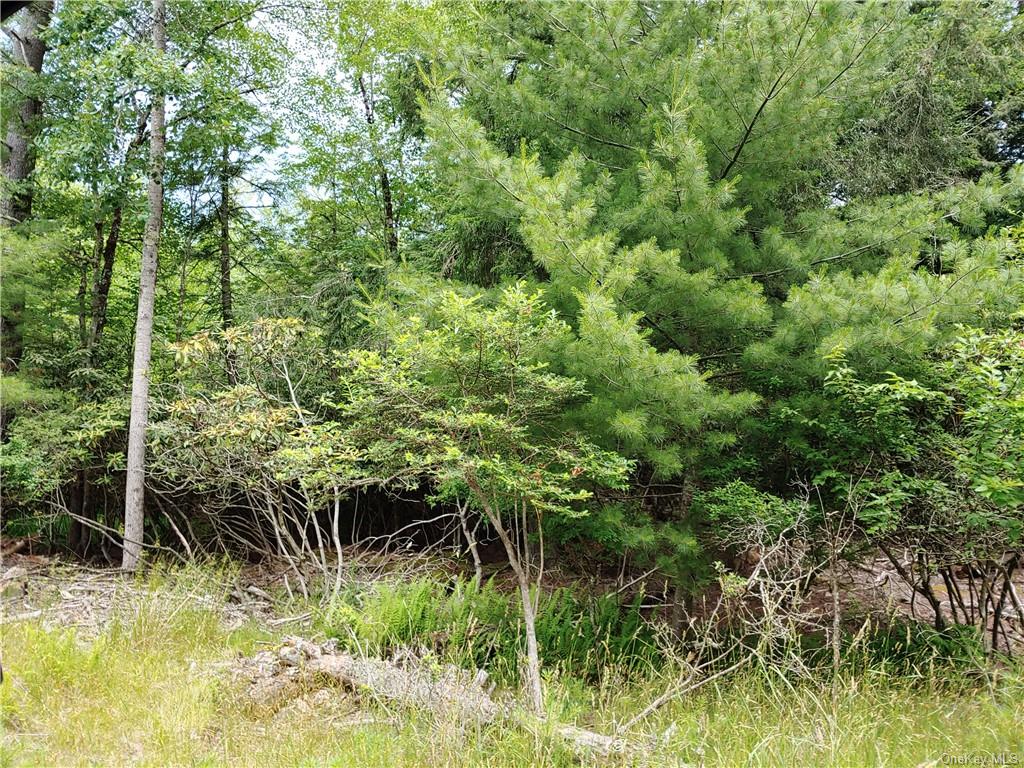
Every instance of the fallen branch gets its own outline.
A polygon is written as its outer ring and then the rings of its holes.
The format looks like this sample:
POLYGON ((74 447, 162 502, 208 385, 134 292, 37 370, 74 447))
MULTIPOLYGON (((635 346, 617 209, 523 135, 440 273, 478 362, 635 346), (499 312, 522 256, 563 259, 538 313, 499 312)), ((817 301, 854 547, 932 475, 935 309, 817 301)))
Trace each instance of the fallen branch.
POLYGON ((748 663, 751 657, 746 655, 732 665, 706 677, 694 681, 692 675, 687 677, 682 683, 674 686, 650 703, 637 715, 618 728, 618 732, 622 733, 627 731, 649 716, 676 697, 691 693, 704 685, 733 672, 748 663))

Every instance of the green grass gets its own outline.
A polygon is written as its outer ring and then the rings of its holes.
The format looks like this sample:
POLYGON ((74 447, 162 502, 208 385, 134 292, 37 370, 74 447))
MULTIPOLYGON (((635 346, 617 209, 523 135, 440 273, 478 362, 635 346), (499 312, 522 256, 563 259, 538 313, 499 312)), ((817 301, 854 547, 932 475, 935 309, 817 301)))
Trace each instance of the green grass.
POLYGON ((837 686, 804 685, 792 688, 758 677, 735 678, 720 688, 675 705, 658 718, 660 727, 672 720, 681 728, 674 740, 688 760, 713 765, 793 766, 797 765, 888 766, 914 766, 940 764, 943 754, 1017 753, 1024 760, 1024 689, 1018 681, 994 693, 966 688, 926 688, 880 679, 843 679, 837 686))
MULTIPOLYGON (((346 725, 344 716, 332 721, 331 712, 302 706, 303 698, 276 711, 252 707, 242 686, 227 675, 228 662, 238 654, 251 654, 276 638, 254 624, 226 631, 214 609, 195 607, 195 583, 163 574, 149 580, 156 593, 129 605, 121 617, 92 639, 69 630, 47 630, 34 621, 21 621, 2 627, 5 680, 0 701, 3 729, 0 766, 575 766, 581 761, 551 734, 500 724, 485 727, 440 721, 430 715, 380 709, 369 703, 362 704, 381 719, 376 724, 346 725)), ((861 665, 855 676, 791 685, 780 676, 758 671, 726 680, 671 704, 651 718, 635 736, 660 735, 673 723, 676 731, 649 755, 646 765, 704 764, 710 766, 878 765, 895 766, 941 765, 943 755, 1015 753, 1024 761, 1024 682, 1019 674, 1005 673, 994 683, 898 677, 861 665)), ((668 664, 643 678, 622 667, 609 667, 593 682, 561 664, 547 670, 548 709, 556 718, 606 732, 638 711, 667 685, 675 673, 668 664)), ((343 715, 355 706, 335 691, 343 715)), ((632 764, 627 758, 613 757, 600 764, 632 764)))
MULTIPOLYGON (((519 662, 526 646, 521 629, 519 600, 500 591, 492 580, 482 583, 454 576, 444 583, 426 578, 378 583, 372 587, 345 592, 316 610, 316 627, 327 635, 338 638, 346 648, 381 655, 401 646, 429 648, 447 661, 466 667, 486 667, 494 680, 509 684, 519 679, 519 662)), ((611 596, 592 598, 579 596, 566 587, 542 595, 536 620, 539 646, 546 665, 595 682, 609 666, 637 674, 649 673, 664 662, 655 633, 641 616, 642 594, 626 604, 611 596)))

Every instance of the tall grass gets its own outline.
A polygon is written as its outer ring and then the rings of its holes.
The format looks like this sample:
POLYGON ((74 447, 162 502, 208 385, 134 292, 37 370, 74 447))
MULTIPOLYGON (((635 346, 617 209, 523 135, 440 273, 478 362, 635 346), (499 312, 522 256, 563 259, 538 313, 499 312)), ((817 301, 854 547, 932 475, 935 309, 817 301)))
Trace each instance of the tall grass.
MULTIPOLYGON (((444 659, 468 667, 487 668, 497 680, 508 683, 517 679, 524 646, 518 597, 501 592, 493 581, 484 582, 456 577, 444 584, 424 577, 410 582, 381 582, 366 590, 346 592, 318 612, 318 627, 350 649, 380 655, 402 646, 433 651, 444 659)), ((542 657, 546 665, 592 682, 611 666, 632 674, 648 671, 664 661, 654 631, 641 614, 641 594, 627 604, 610 595, 596 598, 580 597, 565 587, 540 596, 536 629, 542 657)))
MULTIPOLYGON (((334 688, 317 704, 301 689, 284 706, 267 709, 251 706, 244 685, 229 675, 230 660, 276 641, 274 634, 252 624, 227 631, 213 605, 196 603, 196 584, 166 572, 152 579, 144 596, 96 636, 44 627, 35 619, 2 626, 5 679, 0 696, 1 766, 457 766, 696 765, 718 766, 867 765, 905 766, 942 765, 943 756, 1024 753, 1024 683, 1018 670, 981 678, 946 674, 935 664, 933 678, 906 676, 864 657, 836 679, 814 677, 798 680, 762 669, 724 679, 661 709, 631 737, 652 743, 643 757, 579 758, 552 734, 502 723, 484 727, 406 711, 392 711, 334 688), (347 715, 358 708, 379 718, 375 723, 352 724, 347 715)), ((363 622, 347 636, 381 647, 443 631, 443 621, 455 622, 445 642, 452 648, 513 648, 515 616, 502 615, 510 603, 494 585, 432 584, 392 585, 351 595, 320 619, 337 630, 363 622), (507 627, 508 641, 488 637, 494 626, 507 627), (445 596, 440 607, 428 605, 441 591, 445 596)), ((584 653, 582 642, 556 642, 549 649, 565 648, 545 679, 553 716, 610 733, 670 685, 680 672, 667 655, 637 670, 621 663, 622 656, 584 653), (574 658, 595 666, 600 658, 610 662, 593 677, 577 674, 574 658)), ((551 632, 583 626, 578 637, 609 638, 609 647, 629 650, 620 640, 633 606, 618 607, 615 621, 602 617, 611 609, 577 605, 570 611, 563 596, 547 602, 551 632)))

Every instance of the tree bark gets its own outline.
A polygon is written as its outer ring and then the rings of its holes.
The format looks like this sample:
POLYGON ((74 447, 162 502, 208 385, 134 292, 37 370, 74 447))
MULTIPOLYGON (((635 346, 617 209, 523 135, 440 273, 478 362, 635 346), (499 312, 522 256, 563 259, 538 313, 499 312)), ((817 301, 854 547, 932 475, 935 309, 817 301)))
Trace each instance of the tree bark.
MULTIPOLYGON (((230 171, 229 167, 230 153, 230 146, 226 142, 223 146, 219 176, 221 196, 219 209, 220 227, 220 295, 221 323, 224 330, 231 328, 234 322, 231 277, 230 235, 230 171)), ((229 348, 226 352, 226 365, 229 382, 233 386, 237 384, 237 357, 229 348)))
MULTIPOLYGON (((113 211, 110 229, 102 249, 102 259, 97 261, 96 278, 92 289, 91 323, 88 344, 91 362, 101 338, 106 322, 109 295, 123 215, 122 205, 118 205, 113 211)), ((102 221, 96 222, 98 244, 103 242, 102 221)))
POLYGON ((126 184, 129 172, 128 168, 133 152, 144 143, 148 118, 144 115, 139 117, 135 133, 125 151, 121 172, 121 180, 117 189, 117 203, 112 212, 110 229, 104 245, 102 238, 103 222, 99 218, 96 222, 97 238, 97 254, 102 245, 102 262, 97 255, 92 293, 91 320, 88 344, 90 362, 94 364, 96 348, 100 343, 107 319, 107 310, 113 272, 123 219, 124 196, 122 191, 126 184))
POLYGON ((229 229, 230 201, 229 146, 225 143, 222 149, 222 154, 220 172, 220 188, 221 194, 219 215, 220 219, 220 296, 222 329, 229 329, 233 324, 233 318, 229 229))
MULTIPOLYGON (((48 24, 53 8, 53 0, 38 0, 28 6, 16 31, 5 30, 12 42, 12 57, 19 69, 5 85, 8 90, 21 96, 21 100, 8 120, 4 142, 7 147, 7 156, 3 164, 4 185, 0 190, 0 227, 12 227, 30 218, 33 196, 31 180, 35 164, 35 137, 38 131, 38 121, 42 108, 42 102, 35 92, 36 85, 33 81, 41 71, 46 49, 45 43, 39 39, 39 34, 48 24)), ((14 370, 19 367, 23 346, 21 327, 24 301, 20 298, 6 298, 0 317, 0 368, 14 370)))
POLYGON ((397 257, 398 251, 398 235, 389 176, 385 165, 382 160, 378 158, 384 213, 384 223, 386 247, 389 254, 393 257, 397 257))
MULTIPOLYGON (((158 88, 152 95, 150 150, 150 168, 148 188, 149 213, 146 225, 140 274, 140 285, 136 325, 130 421, 128 441, 124 539, 121 568, 128 571, 135 570, 141 554, 144 528, 145 441, 148 419, 148 396, 158 252, 163 216, 163 177, 166 147, 165 136, 165 102, 163 92, 158 88)), ((166 53, 165 27, 166 21, 165 0, 153 0, 153 45, 158 57, 166 53)))
POLYGON ((88 312, 86 303, 88 288, 88 277, 89 265, 87 262, 83 262, 80 267, 80 277, 77 298, 79 337, 80 347, 84 349, 87 345, 88 341, 88 332, 87 328, 88 320, 88 312))
POLYGON ((83 342, 83 349, 91 350, 92 330, 96 316, 98 291, 101 280, 102 259, 104 244, 104 223, 99 210, 100 204, 97 198, 95 205, 97 209, 94 214, 95 218, 93 225, 93 243, 91 256, 89 264, 91 268, 91 285, 89 289, 90 303, 88 324, 83 342))
POLYGON ((35 151, 34 140, 38 130, 38 119, 42 110, 42 100, 36 95, 33 80, 41 71, 47 47, 39 37, 40 32, 46 29, 53 11, 53 0, 38 0, 28 6, 16 31, 6 31, 12 42, 12 51, 15 62, 29 71, 31 76, 15 75, 7 87, 21 95, 21 103, 8 123, 5 141, 8 147, 8 155, 2 169, 8 187, 0 199, 0 226, 12 226, 26 220, 31 214, 33 191, 29 182, 35 167, 35 151))
POLYGON ((672 636, 678 640, 681 640, 687 627, 686 594, 682 584, 677 582, 673 590, 673 599, 670 616, 670 623, 672 636))
MULTIPOLYGON (((194 186, 190 186, 189 192, 190 200, 189 208, 188 233, 180 263, 177 313, 175 327, 175 343, 180 343, 184 337, 185 327, 185 310, 187 298, 188 276, 188 270, 193 251, 193 241, 196 230, 196 216, 197 194, 194 186)), ((177 361, 174 368, 178 369, 177 361)))
POLYGON ((466 476, 467 485, 480 502, 486 516, 502 543, 518 583, 523 611, 524 628, 527 644, 527 668, 526 681, 532 709, 536 715, 542 715, 544 711, 543 688, 541 679, 539 650, 536 632, 536 617, 533 600, 530 594, 530 579, 517 547, 502 522, 497 510, 492 507, 475 476, 471 474, 466 476))
POLYGON ((94 494, 90 479, 90 469, 82 468, 77 473, 70 506, 73 516, 70 522, 68 537, 68 545, 70 550, 81 558, 85 559, 91 556, 93 548, 93 530, 87 521, 95 521, 97 517, 94 500, 94 494))
POLYGON ((84 527, 80 519, 76 516, 80 514, 82 509, 83 485, 83 471, 76 472, 76 478, 69 488, 69 496, 67 509, 70 514, 68 537, 68 547, 73 554, 81 555, 83 550, 84 527))
POLYGON ((473 560, 475 578, 477 585, 481 585, 483 577, 482 562, 479 553, 475 532, 477 527, 470 529, 467 513, 468 502, 457 502, 461 527, 473 560))

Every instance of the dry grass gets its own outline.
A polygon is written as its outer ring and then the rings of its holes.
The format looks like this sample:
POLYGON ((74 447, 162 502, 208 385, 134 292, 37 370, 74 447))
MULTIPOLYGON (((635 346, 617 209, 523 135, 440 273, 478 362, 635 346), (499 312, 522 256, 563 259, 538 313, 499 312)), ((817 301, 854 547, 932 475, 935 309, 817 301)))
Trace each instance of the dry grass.
MULTIPOLYGON (((41 616, 2 625, 5 678, 0 701, 3 729, 0 766, 571 766, 581 762, 554 737, 505 725, 481 727, 406 711, 389 710, 372 701, 357 701, 336 688, 323 693, 299 690, 272 707, 254 706, 242 682, 232 677, 232 660, 274 643, 279 633, 259 617, 225 623, 225 612, 215 604, 218 579, 205 572, 154 575, 146 584, 127 585, 122 604, 97 631, 46 626, 41 616)), ((875 765, 898 766, 942 765, 943 755, 1016 753, 1024 762, 1024 683, 1009 673, 995 685, 911 684, 868 672, 835 685, 808 682, 794 687, 771 675, 752 672, 708 688, 657 713, 635 736, 664 734, 671 724, 675 732, 648 756, 647 765, 875 765)), ((629 685, 611 671, 598 686, 588 686, 565 674, 548 677, 549 709, 559 718, 609 733, 659 693, 674 674, 668 669, 662 678, 629 685)), ((604 761, 626 765, 636 759, 615 757, 604 761)))

